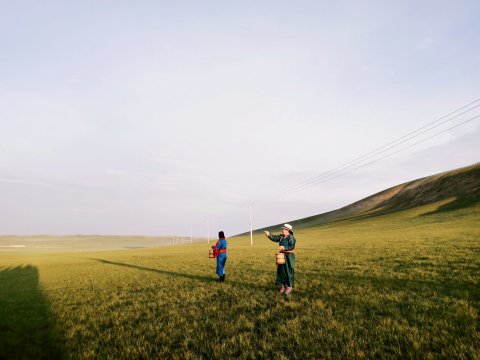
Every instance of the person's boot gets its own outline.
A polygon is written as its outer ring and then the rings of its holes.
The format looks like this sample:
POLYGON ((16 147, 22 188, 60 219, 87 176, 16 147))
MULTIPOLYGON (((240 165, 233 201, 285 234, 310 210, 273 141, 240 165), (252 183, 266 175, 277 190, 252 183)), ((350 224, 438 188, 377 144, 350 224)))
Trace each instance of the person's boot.
POLYGON ((220 281, 224 281, 225 277, 225 275, 221 275, 220 277, 220 281))

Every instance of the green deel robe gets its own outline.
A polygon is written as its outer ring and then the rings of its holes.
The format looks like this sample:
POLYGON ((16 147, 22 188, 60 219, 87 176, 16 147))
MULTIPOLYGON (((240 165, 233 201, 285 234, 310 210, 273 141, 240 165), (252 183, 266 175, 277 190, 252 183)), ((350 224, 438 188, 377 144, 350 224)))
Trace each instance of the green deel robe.
MULTIPOLYGON (((294 274, 295 254, 291 253, 285 253, 285 264, 277 264, 276 283, 278 285, 285 285, 289 287, 294 287, 294 274)), ((272 241, 279 242, 279 246, 284 246, 286 250, 294 250, 295 246, 296 240, 292 234, 289 234, 286 238, 282 235, 274 235, 271 234, 267 237, 272 241)))

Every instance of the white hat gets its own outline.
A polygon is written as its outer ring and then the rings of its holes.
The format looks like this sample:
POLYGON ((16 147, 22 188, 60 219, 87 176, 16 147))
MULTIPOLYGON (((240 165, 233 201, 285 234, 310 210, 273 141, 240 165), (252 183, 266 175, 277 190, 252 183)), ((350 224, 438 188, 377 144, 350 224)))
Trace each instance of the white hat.
POLYGON ((288 230, 288 231, 292 231, 293 229, 293 227, 289 224, 284 224, 282 228, 288 230))

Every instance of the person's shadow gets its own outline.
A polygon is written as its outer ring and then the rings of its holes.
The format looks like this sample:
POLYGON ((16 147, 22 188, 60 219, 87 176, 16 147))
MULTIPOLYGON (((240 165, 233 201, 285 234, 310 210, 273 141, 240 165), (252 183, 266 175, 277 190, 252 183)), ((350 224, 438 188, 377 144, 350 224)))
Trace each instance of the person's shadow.
MULTIPOLYGON (((183 278, 210 283, 217 283, 218 281, 216 277, 210 276, 203 276, 194 274, 184 273, 151 268, 130 264, 110 261, 102 259, 89 258, 89 260, 97 261, 106 264, 130 268, 136 269, 142 271, 154 272, 159 274, 176 278, 183 278)), ((230 277, 226 283, 231 284, 238 287, 242 287, 248 289, 256 289, 267 290, 271 287, 265 283, 265 285, 252 283, 247 283, 236 280, 231 281, 230 277)))
POLYGON ((208 282, 214 282, 214 279, 211 277, 197 275, 185 273, 181 273, 163 270, 150 268, 145 267, 131 264, 117 262, 107 261, 109 260, 89 258, 89 260, 94 260, 106 264, 120 266, 145 271, 153 272, 169 276, 177 277, 181 277, 193 280, 198 280, 208 282))
POLYGON ((69 357, 64 345, 64 339, 56 328, 55 319, 50 309, 49 301, 42 292, 39 286, 38 269, 32 266, 19 266, 0 270, 0 359, 65 359, 69 357))

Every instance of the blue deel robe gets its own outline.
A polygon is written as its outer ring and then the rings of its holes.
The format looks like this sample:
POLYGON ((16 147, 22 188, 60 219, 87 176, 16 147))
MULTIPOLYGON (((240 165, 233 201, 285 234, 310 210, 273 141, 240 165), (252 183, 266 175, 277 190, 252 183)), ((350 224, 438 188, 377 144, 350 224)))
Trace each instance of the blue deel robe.
MULTIPOLYGON (((219 253, 216 259, 217 263, 216 268, 216 275, 221 276, 225 275, 225 266, 227 258, 227 253, 225 252, 223 253, 219 253)), ((216 246, 217 246, 217 250, 226 250, 228 242, 224 239, 219 239, 216 246)))

